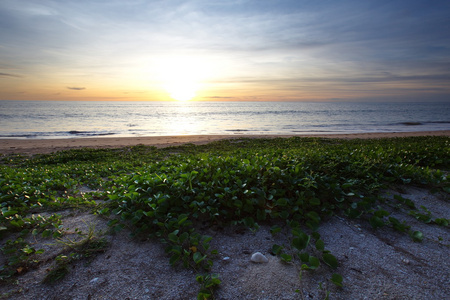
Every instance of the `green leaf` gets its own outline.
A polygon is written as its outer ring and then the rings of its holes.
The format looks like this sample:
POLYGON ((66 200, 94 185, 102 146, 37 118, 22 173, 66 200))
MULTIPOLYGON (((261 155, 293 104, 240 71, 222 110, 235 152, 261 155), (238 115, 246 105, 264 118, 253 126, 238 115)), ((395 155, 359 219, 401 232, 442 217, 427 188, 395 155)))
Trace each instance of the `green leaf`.
POLYGON ((345 189, 346 189, 352 186, 354 184, 352 183, 344 183, 343 185, 342 183, 342 188, 345 189))
POLYGON ((113 227, 112 228, 113 232, 117 232, 115 233, 119 232, 125 228, 125 225, 123 224, 119 224, 113 227))
POLYGON ((372 216, 369 220, 369 222, 374 229, 381 227, 383 227, 385 224, 385 222, 380 218, 376 216, 372 216))
POLYGON ((203 283, 205 278, 204 279, 204 275, 199 274, 197 275, 196 276, 196 281, 199 283, 203 283))
POLYGON ((196 264, 198 264, 206 258, 206 255, 203 255, 199 252, 195 252, 193 256, 193 259, 196 264))
POLYGON ((300 258, 302 262, 309 262, 309 254, 306 252, 301 253, 299 254, 299 258, 300 258))
POLYGON ((109 210, 109 208, 105 207, 107 208, 104 208, 98 211, 99 214, 104 215, 108 214, 109 210))
POLYGON ((343 278, 340 274, 334 273, 333 272, 331 279, 331 280, 335 285, 339 287, 343 287, 342 281, 343 283, 343 278))
POLYGON ((411 227, 407 225, 406 224, 404 221, 402 223, 397 219, 393 217, 389 217, 389 221, 390 221, 394 229, 399 231, 404 232, 408 229, 411 227))
POLYGON ((385 210, 379 210, 375 212, 374 215, 380 218, 385 217, 383 216, 388 216, 391 214, 385 210))
POLYGON ((170 253, 170 252, 172 253, 181 255, 182 251, 182 250, 181 246, 176 245, 174 246, 170 246, 165 249, 166 252, 170 253))
POLYGON ((282 252, 280 251, 284 248, 282 246, 275 244, 272 247, 271 252, 276 255, 278 255, 282 252))
POLYGON ((317 231, 313 231, 315 232, 312 232, 311 236, 315 239, 317 240, 320 239, 321 236, 320 233, 317 232, 317 231))
POLYGON ((257 212, 257 219, 260 220, 266 220, 266 217, 267 215, 265 211, 266 210, 260 209, 257 212))
POLYGON ((168 239, 172 242, 174 243, 178 243, 179 240, 177 235, 179 231, 180 230, 176 230, 168 234, 168 239))
POLYGON ((16 227, 22 227, 24 225, 24 221, 21 219, 17 220, 12 220, 11 219, 10 224, 16 227))
POLYGON ((179 240, 179 241, 181 244, 185 242, 189 237, 189 236, 188 232, 184 232, 180 235, 179 240))
POLYGON ((309 201, 310 205, 315 206, 319 206, 321 203, 320 199, 316 198, 311 198, 309 201))
POLYGON ((323 240, 319 239, 320 240, 317 240, 315 245, 317 250, 322 251, 324 250, 324 244, 323 240))
POLYGON ((311 256, 310 255, 309 260, 310 268, 313 269, 315 269, 319 267, 320 263, 319 259, 317 257, 311 256))
POLYGON ((423 233, 419 231, 415 231, 411 233, 411 238, 412 236, 413 241, 418 242, 422 242, 423 238, 423 233))
POLYGON ((197 300, 201 300, 210 299, 212 296, 211 292, 210 292, 207 290, 202 290, 198 293, 197 298, 197 300))
POLYGON ((186 216, 178 220, 178 225, 182 225, 183 223, 187 221, 188 217, 189 216, 186 216))
POLYGON ((4 217, 8 217, 12 215, 14 215, 18 213, 18 211, 14 210, 9 210, 5 211, 2 211, 2 213, 4 217))
POLYGON ((107 225, 110 227, 111 227, 120 221, 117 220, 119 219, 113 219, 109 221, 108 221, 107 225))
POLYGON ((275 225, 271 227, 270 230, 271 234, 275 234, 281 231, 282 229, 280 226, 276 225, 275 225))
POLYGON ((322 257, 325 263, 332 268, 335 269, 338 267, 338 262, 335 256, 329 253, 324 253, 322 257))
POLYGON ((320 223, 321 218, 320 217, 317 212, 313 211, 311 211, 306 214, 306 215, 310 220, 316 222, 316 223, 320 223))
POLYGON ((27 254, 31 254, 36 251, 35 250, 35 249, 29 246, 27 246, 21 250, 23 251, 23 252, 27 254))
POLYGON ((218 285, 222 282, 221 281, 219 278, 219 274, 211 274, 209 279, 210 283, 205 286, 208 287, 208 288, 214 286, 218 285))
POLYGON ((437 225, 444 226, 444 227, 449 226, 449 220, 444 218, 436 218, 434 221, 437 225))
POLYGON ((285 220, 288 219, 289 215, 289 212, 285 211, 287 210, 282 210, 284 211, 281 211, 279 215, 280 217, 281 218, 285 220))
POLYGON ((171 264, 169 265, 174 265, 181 257, 181 255, 179 254, 173 254, 170 258, 169 263, 171 264))
POLYGON ((42 236, 44 238, 50 237, 52 235, 52 231, 49 229, 47 229, 43 231, 42 236))
POLYGON ((286 206, 288 203, 287 199, 283 198, 281 198, 277 200, 276 203, 278 206, 286 206))
POLYGON ((281 254, 280 256, 281 258, 284 262, 291 262, 293 258, 292 256, 284 253, 285 254, 281 254))
POLYGON ((299 229, 296 230, 292 233, 297 236, 297 237, 293 239, 292 244, 296 249, 301 250, 305 249, 308 245, 310 240, 310 236, 306 234, 302 231, 299 229))

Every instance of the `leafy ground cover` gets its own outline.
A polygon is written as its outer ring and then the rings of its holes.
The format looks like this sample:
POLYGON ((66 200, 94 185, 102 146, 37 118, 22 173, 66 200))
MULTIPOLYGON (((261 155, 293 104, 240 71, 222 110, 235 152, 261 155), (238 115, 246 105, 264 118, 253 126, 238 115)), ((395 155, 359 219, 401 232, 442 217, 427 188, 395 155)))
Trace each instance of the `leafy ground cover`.
POLYGON ((398 196, 387 200, 380 192, 390 186, 412 185, 426 187, 436 192, 449 194, 450 140, 446 137, 417 137, 370 140, 347 140, 310 138, 246 139, 222 141, 201 146, 191 145, 159 149, 141 146, 120 149, 72 150, 31 157, 15 156, 1 156, 0 175, 0 229, 1 247, 4 257, 0 271, 0 280, 8 281, 41 264, 44 250, 33 248, 32 238, 38 238, 59 241, 64 250, 53 257, 55 264, 48 281, 60 280, 68 269, 67 265, 76 259, 90 256, 105 247, 105 241, 91 232, 77 232, 78 240, 67 240, 69 233, 61 224, 60 212, 67 209, 86 210, 108 218, 112 233, 128 227, 137 235, 151 235, 165 244, 168 260, 173 265, 181 264, 196 271, 200 299, 213 297, 215 288, 220 285, 220 274, 210 273, 217 251, 210 247, 211 237, 201 233, 201 226, 220 227, 239 224, 256 230, 260 224, 270 225, 272 234, 286 229, 290 231, 290 240, 282 245, 274 244, 271 251, 287 264, 298 264, 302 273, 325 267, 330 282, 340 287, 346 279, 334 271, 340 265, 334 254, 325 248, 326 243, 318 232, 318 228, 331 217, 336 215, 369 223, 373 228, 387 227, 406 234, 419 243, 425 236, 403 220, 395 217, 395 210, 407 210, 410 215, 431 226, 448 226, 448 218, 435 218, 425 206, 417 207, 411 200, 398 196))

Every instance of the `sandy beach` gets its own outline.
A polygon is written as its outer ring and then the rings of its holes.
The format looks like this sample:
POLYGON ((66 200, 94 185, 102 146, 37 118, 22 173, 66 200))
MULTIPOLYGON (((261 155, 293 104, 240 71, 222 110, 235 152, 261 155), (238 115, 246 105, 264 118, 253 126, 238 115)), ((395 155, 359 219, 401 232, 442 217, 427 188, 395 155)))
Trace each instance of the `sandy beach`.
POLYGON ((227 139, 252 138, 269 138, 282 137, 286 138, 295 136, 308 137, 341 138, 348 139, 355 138, 364 139, 420 136, 450 136, 450 129, 443 131, 429 131, 407 132, 376 133, 338 134, 322 134, 300 135, 196 135, 174 136, 158 136, 136 137, 114 137, 116 138, 107 137, 63 139, 0 139, 0 154, 39 154, 50 153, 65 150, 81 148, 117 148, 129 146, 140 145, 154 146, 159 148, 172 146, 176 146, 188 143, 200 144, 204 144, 215 141, 227 139))
MULTIPOLYGON (((213 237, 211 248, 218 250, 211 272, 219 274, 222 282, 215 293, 216 299, 324 299, 330 293, 330 299, 444 299, 450 292, 448 285, 450 265, 449 256, 450 235, 448 227, 432 225, 421 222, 404 210, 394 210, 392 216, 405 221, 415 230, 422 231, 425 237, 421 243, 414 242, 408 234, 400 233, 387 227, 374 230, 369 223, 336 215, 331 218, 320 227, 319 232, 325 243, 326 249, 335 255, 340 264, 336 272, 344 277, 344 287, 340 288, 327 281, 329 270, 325 268, 315 271, 301 271, 298 263, 285 263, 271 253, 272 245, 288 245, 291 236, 286 228, 276 235, 271 233, 271 224, 262 224, 258 231, 239 226, 198 228, 204 234, 213 237), (266 255, 268 263, 251 263, 250 256, 257 251, 266 255)), ((33 237, 33 247, 45 250, 41 264, 18 277, 17 282, 0 285, 0 299, 196 299, 200 287, 195 279, 197 271, 170 266, 164 245, 157 240, 141 237, 132 237, 130 228, 114 234, 109 232, 108 219, 89 210, 68 208, 60 212, 63 226, 70 235, 77 228, 84 232, 88 232, 90 224, 95 227, 96 234, 108 240, 108 247, 93 259, 75 262, 64 279, 52 284, 44 283, 44 277, 54 265, 55 257, 65 251, 59 243, 51 243, 45 238, 33 237)), ((190 136, 163 136, 124 138, 33 139, 0 139, 0 155, 17 154, 29 155, 81 148, 117 148, 142 144, 159 147, 175 146, 187 143, 202 144, 225 139, 290 137, 299 135, 194 135, 190 136)), ((384 198, 393 199, 397 195, 411 200, 418 207, 425 206, 435 218, 448 218, 450 211, 449 193, 434 193, 423 187, 406 185, 382 191, 384 198)), ((328 135, 302 135, 310 137, 368 139, 419 136, 450 136, 450 130, 446 131, 328 135)), ((96 192, 84 186, 79 189, 85 192, 96 192)), ((0 254, 0 263, 5 258, 0 254)))

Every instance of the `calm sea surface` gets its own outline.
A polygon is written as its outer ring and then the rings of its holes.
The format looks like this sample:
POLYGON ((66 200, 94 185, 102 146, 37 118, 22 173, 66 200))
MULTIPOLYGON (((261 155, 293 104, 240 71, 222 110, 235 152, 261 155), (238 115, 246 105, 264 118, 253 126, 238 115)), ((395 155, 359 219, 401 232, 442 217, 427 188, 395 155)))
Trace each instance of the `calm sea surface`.
POLYGON ((292 134, 339 133, 392 132, 450 130, 450 103, 316 103, 294 102, 80 102, 58 101, 0 101, 0 138, 32 138, 36 139, 105 136, 130 137, 135 136, 156 136, 218 134, 292 134))

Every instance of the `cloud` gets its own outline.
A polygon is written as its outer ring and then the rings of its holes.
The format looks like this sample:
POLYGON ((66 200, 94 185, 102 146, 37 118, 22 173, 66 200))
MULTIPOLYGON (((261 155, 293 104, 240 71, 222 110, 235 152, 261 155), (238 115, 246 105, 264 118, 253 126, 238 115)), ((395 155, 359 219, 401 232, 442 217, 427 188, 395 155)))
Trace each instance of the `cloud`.
POLYGON ((21 76, 15 74, 5 73, 0 73, 0 77, 10 77, 21 78, 21 76))
POLYGON ((204 97, 204 98, 208 98, 221 99, 229 99, 234 98, 236 97, 231 97, 217 96, 212 96, 208 97, 204 97))
MULTIPOLYGON (((241 85, 240 91, 249 89, 279 91, 280 98, 283 93, 316 90, 329 91, 325 97, 333 90, 360 90, 364 87, 387 89, 385 83, 421 88, 443 88, 449 80, 450 40, 448 36, 450 3, 443 0, 433 1, 433 6, 425 1, 365 1, 345 0, 341 2, 296 0, 275 1, 265 0, 231 0, 154 1, 130 0, 125 3, 120 0, 98 1, 47 1, 24 0, 20 1, 0 1, 0 61, 8 62, 8 67, 0 67, 0 78, 46 79, 49 73, 68 82, 80 82, 74 74, 88 74, 92 89, 98 74, 145 74, 150 81, 158 80, 152 67, 166 57, 198 57, 206 64, 211 65, 215 84, 241 85), (7 72, 18 69, 25 77, 7 72)), ((56 87, 65 87, 70 90, 81 91, 86 87, 68 87, 57 80, 52 79, 56 87)), ((213 96, 209 99, 237 100, 242 98, 213 96)), ((116 80, 114 75, 103 76, 102 80, 116 80)), ((143 93, 126 89, 124 94, 143 93)))

